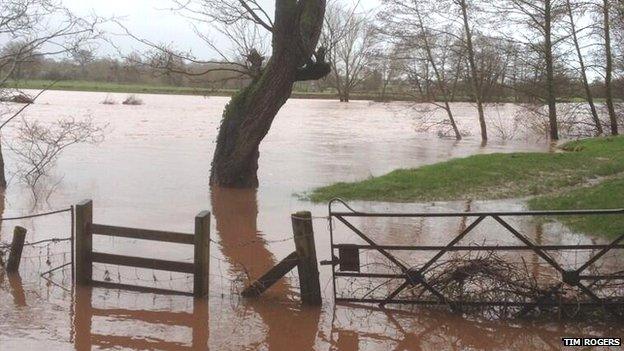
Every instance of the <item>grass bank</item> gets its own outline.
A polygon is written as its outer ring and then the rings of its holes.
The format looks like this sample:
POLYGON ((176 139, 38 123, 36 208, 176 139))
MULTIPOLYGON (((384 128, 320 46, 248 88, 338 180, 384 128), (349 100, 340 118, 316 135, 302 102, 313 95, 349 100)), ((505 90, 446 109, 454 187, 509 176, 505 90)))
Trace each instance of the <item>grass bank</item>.
MULTIPOLYGON (((566 143, 556 153, 520 153, 477 155, 413 169, 401 169, 382 176, 351 183, 339 183, 313 190, 305 197, 315 202, 323 202, 335 197, 351 200, 405 202, 445 201, 475 199, 485 200, 532 196, 529 205, 532 209, 624 208, 624 137, 588 139, 566 143), (587 185, 593 178, 595 185, 587 185)), ((598 217, 591 219, 587 218, 566 218, 567 223, 584 232, 597 232, 608 235, 624 232, 624 218, 610 218, 598 217)))
MULTIPOLYGON (((48 89, 51 90, 78 91, 95 92, 125 93, 134 94, 140 93, 151 94, 186 95, 196 95, 229 96, 233 94, 236 90, 221 90, 205 89, 189 87, 162 86, 158 85, 126 84, 103 82, 79 81, 67 80, 69 81, 58 81, 48 89)), ((54 82, 43 80, 29 80, 10 84, 11 87, 22 89, 44 89, 54 82)))
MULTIPOLYGON (((141 93, 148 94, 185 95, 210 96, 231 96, 238 90, 234 89, 211 89, 195 87, 185 87, 161 85, 135 84, 89 81, 71 80, 57 81, 53 86, 48 89, 53 90, 120 93, 137 94, 141 93)), ((304 99, 321 99, 338 100, 338 95, 334 92, 308 92, 295 90, 292 94, 292 98, 304 99)), ((6 84, 10 87, 22 89, 43 89, 50 86, 53 81, 47 80, 25 80, 6 84)), ((380 101, 380 93, 373 92, 353 92, 350 96, 350 100, 380 101)), ((406 101, 413 102, 415 98, 413 95, 397 92, 399 93, 387 93, 385 102, 398 101, 406 101)), ((455 96, 455 102, 474 102, 471 96, 455 96)), ((510 96, 509 98, 492 101, 498 103, 519 103, 510 96)), ((578 98, 562 98, 557 102, 584 102, 578 98)), ((604 99, 596 98, 597 103, 605 100, 604 99)))
MULTIPOLYGON (((136 94, 140 93, 151 94, 186 95, 209 96, 231 96, 238 90, 232 89, 209 89, 193 87, 184 87, 157 85, 125 84, 104 82, 78 81, 57 81, 49 90, 99 92, 122 93, 136 94)), ((29 80, 11 84, 11 87, 22 89, 43 89, 51 85, 52 81, 42 80, 29 80)), ((295 91, 292 95, 293 98, 310 99, 337 99, 337 94, 329 92, 324 93, 295 91)), ((354 93, 350 96, 352 100, 375 100, 379 98, 379 95, 375 93, 354 93)), ((392 98, 395 101, 410 101, 414 99, 411 96, 393 95, 392 98)))

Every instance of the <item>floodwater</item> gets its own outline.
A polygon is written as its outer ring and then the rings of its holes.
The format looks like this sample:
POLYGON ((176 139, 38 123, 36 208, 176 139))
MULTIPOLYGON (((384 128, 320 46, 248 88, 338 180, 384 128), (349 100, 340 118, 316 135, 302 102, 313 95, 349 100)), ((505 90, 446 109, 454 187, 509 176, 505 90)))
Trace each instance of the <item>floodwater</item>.
MULTIPOLYGON (((527 350, 559 349, 562 336, 623 336, 622 327, 551 321, 513 322, 466 318, 439 309, 383 310, 371 305, 335 305, 330 267, 321 267, 322 308, 300 307, 296 272, 289 275, 257 300, 245 300, 238 295, 244 285, 293 251, 290 214, 302 210, 313 211, 318 260, 331 258, 326 204, 313 204, 293 195, 318 186, 380 175, 400 167, 413 167, 477 153, 549 150, 549 145, 526 136, 507 142, 494 141, 485 146, 472 137, 458 142, 419 132, 408 104, 384 104, 358 101, 347 104, 318 100, 290 100, 277 117, 261 148, 258 190, 209 189, 208 183, 209 167, 221 113, 228 99, 219 97, 141 95, 143 106, 102 105, 107 94, 49 91, 24 116, 48 123, 60 118, 92 118, 94 122, 107 125, 106 141, 96 145, 75 145, 65 150, 53 171, 33 192, 12 178, 4 202, 3 218, 65 208, 84 199, 92 199, 95 223, 193 233, 194 216, 202 210, 212 210, 210 295, 207 301, 183 297, 94 288, 72 288, 69 266, 52 273, 47 281, 38 274, 71 261, 67 241, 25 249, 20 277, 0 274, 0 350, 87 350, 91 349, 198 350, 527 350)), ((381 244, 445 245, 466 226, 465 219, 391 219, 369 218, 352 222, 381 244)), ((192 278, 185 275, 96 264, 93 279, 165 289, 192 291, 192 278)), ((94 251, 192 262, 192 247, 95 236, 94 251)), ((415 204, 352 202, 350 206, 365 211, 524 210, 522 200, 415 204)), ((70 235, 70 215, 65 213, 47 217, 2 223, 0 242, 10 242, 14 224, 28 228, 28 242, 70 235)), ((556 223, 541 223, 515 218, 511 223, 536 242, 558 244, 594 243, 602 240, 575 233, 556 223)), ((483 223, 466 242, 515 242, 491 222, 483 223)), ((474 112, 469 104, 456 104, 454 108, 462 130, 474 130, 474 112)), ((369 283, 336 282, 337 296, 360 296, 369 283)), ((337 243, 361 243, 348 229, 335 223, 337 243)), ((400 253, 400 259, 416 266, 434 254, 400 253)), ((572 266, 588 258, 587 253, 560 256, 563 264, 572 266)), ((535 255, 517 255, 533 270, 542 269, 535 255)), ((501 106, 491 114, 497 118, 515 113, 514 106, 501 106)), ((7 171, 15 170, 15 159, 7 150, 7 171)), ((14 130, 7 130, 3 137, 9 140, 14 130)), ((611 265, 619 264, 618 257, 610 257, 611 265)), ((119 102, 124 95, 110 94, 119 102)), ((388 293, 390 286, 375 291, 388 293)))

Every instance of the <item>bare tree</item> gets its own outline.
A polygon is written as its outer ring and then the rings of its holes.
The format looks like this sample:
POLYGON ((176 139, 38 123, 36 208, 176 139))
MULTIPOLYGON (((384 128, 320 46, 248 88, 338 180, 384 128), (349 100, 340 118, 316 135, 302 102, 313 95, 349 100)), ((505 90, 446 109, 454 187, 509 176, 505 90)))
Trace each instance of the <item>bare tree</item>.
MULTIPOLYGON (((450 104, 454 99, 455 92, 464 64, 462 51, 464 46, 457 45, 457 35, 452 32, 452 28, 433 28, 434 17, 426 12, 421 3, 415 0, 407 2, 396 0, 387 0, 385 8, 381 15, 383 32, 391 39, 396 40, 396 44, 400 51, 399 57, 408 62, 404 65, 408 71, 408 78, 414 87, 415 92, 423 99, 436 107, 444 110, 447 117, 446 121, 450 126, 456 139, 460 140, 462 136, 454 117, 450 104)), ((440 125, 439 122, 434 121, 432 125, 440 125)), ((426 124, 432 124, 429 120, 426 124)))
POLYGON ((555 23, 566 13, 564 3, 560 0, 504 0, 496 4, 497 8, 506 15, 505 20, 515 24, 504 26, 504 30, 509 31, 508 36, 512 39, 521 42, 527 47, 537 53, 545 69, 544 75, 545 79, 544 85, 545 89, 544 99, 548 107, 549 135, 551 140, 559 140, 559 134, 557 120, 557 97, 555 75, 555 49, 564 37, 556 37, 555 23), (524 26, 524 30, 518 30, 524 26))
MULTIPOLYGON (((62 6, 61 2, 56 0, 9 0, 0 2, 0 41, 6 42, 10 50, 3 50, 0 54, 0 95, 6 95, 10 89, 6 82, 20 78, 20 69, 25 64, 46 57, 71 53, 100 36, 97 26, 103 21, 99 18, 79 18, 62 6)), ((27 108, 34 101, 29 99, 28 104, 18 109, 16 114, 6 109, 0 112, 0 116, 8 118, 1 123, 0 130, 27 108)), ((6 187, 6 181, 3 156, 0 148, 0 187, 6 187)))
POLYGON ((460 8, 463 27, 463 37, 465 44, 467 57, 469 65, 470 80, 472 84, 473 95, 477 108, 482 141, 487 141, 488 137, 483 104, 483 92, 482 81, 479 75, 479 69, 476 62, 475 55, 475 48, 473 42, 473 35, 472 20, 471 16, 476 7, 475 0, 453 0, 453 3, 460 8))
POLYGON ((611 135, 618 135, 618 122, 616 114, 613 93, 613 86, 612 82, 613 74, 613 58, 611 38, 611 0, 603 0, 602 3, 601 9, 603 20, 602 25, 605 55, 605 80, 606 104, 610 123, 611 135))
POLYGON ((570 31, 570 37, 574 46, 578 61, 580 74, 585 92, 585 96, 590 108, 591 113, 596 129, 598 135, 603 134, 603 130, 596 106, 595 107, 594 99, 589 82, 587 74, 587 69, 581 49, 579 38, 579 31, 577 28, 575 16, 571 0, 566 0, 566 8, 569 21, 570 31))
POLYGON ((398 79, 400 75, 406 71, 399 57, 400 54, 396 46, 391 46, 391 47, 375 49, 371 56, 371 66, 379 76, 380 82, 379 100, 383 102, 388 101, 388 89, 393 80, 398 79))
POLYGON ((77 143, 98 143, 103 140, 105 127, 96 125, 89 119, 78 121, 71 119, 62 119, 47 125, 37 121, 30 122, 27 118, 22 118, 20 123, 17 127, 17 132, 8 147, 16 157, 16 169, 15 174, 20 181, 31 188, 36 197, 35 187, 41 178, 47 175, 65 149, 77 143))
POLYGON ((9 0, 0 2, 0 40, 9 43, 14 42, 19 43, 16 50, 4 51, 0 56, 0 88, 4 87, 7 80, 14 79, 15 70, 20 64, 39 57, 46 57, 68 53, 78 50, 84 45, 100 35, 96 27, 103 21, 98 18, 84 18, 78 17, 62 6, 61 2, 56 0, 9 0))
POLYGON ((370 16, 366 14, 358 13, 359 2, 351 7, 340 1, 334 0, 328 4, 325 17, 321 41, 328 52, 328 59, 331 65, 332 73, 330 83, 337 91, 341 102, 349 102, 351 93, 366 77, 368 70, 375 43, 374 30, 370 16))
POLYGON ((231 71, 249 78, 249 83, 232 98, 224 111, 211 168, 210 185, 237 188, 254 188, 258 186, 257 174, 260 143, 267 134, 276 115, 291 94, 295 81, 319 80, 331 72, 330 64, 325 61, 326 49, 317 47, 322 28, 326 4, 326 0, 275 0, 275 14, 269 15, 256 0, 173 0, 177 5, 176 10, 196 24, 197 34, 220 56, 220 60, 208 61, 199 60, 190 53, 176 52, 165 46, 139 38, 127 31, 132 36, 157 51, 169 53, 185 62, 199 64, 213 64, 203 72, 193 72, 184 69, 169 67, 165 69, 178 70, 190 75, 202 75, 218 71, 231 71), (231 41, 234 49, 228 52, 205 33, 199 30, 200 26, 210 26, 231 41), (248 36, 262 31, 270 36, 271 48, 268 58, 261 50, 262 35, 248 36))
POLYGON ((87 65, 94 61, 95 57, 93 50, 89 48, 81 48, 75 50, 71 52, 71 56, 78 65, 80 69, 80 77, 83 79, 87 79, 87 65))

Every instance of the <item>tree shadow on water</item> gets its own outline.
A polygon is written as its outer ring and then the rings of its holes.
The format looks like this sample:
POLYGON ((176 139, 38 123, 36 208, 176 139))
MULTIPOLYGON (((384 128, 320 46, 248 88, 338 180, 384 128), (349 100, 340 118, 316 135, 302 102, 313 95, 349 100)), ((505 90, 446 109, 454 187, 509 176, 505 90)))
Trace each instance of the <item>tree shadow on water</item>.
MULTIPOLYGON (((269 248, 269 244, 258 229, 258 207, 256 190, 242 189, 229 189, 212 187, 211 191, 212 209, 216 222, 217 233, 220 239, 221 251, 230 268, 229 274, 233 277, 245 276, 248 283, 259 277, 276 264, 278 259, 269 248)), ((248 345, 260 349, 262 344, 271 350, 288 350, 293 349, 310 350, 314 348, 318 332, 321 309, 301 307, 299 300, 290 298, 292 288, 285 279, 281 279, 263 295, 256 299, 245 300, 241 307, 252 311, 258 314, 266 326, 265 336, 260 345, 248 345)))

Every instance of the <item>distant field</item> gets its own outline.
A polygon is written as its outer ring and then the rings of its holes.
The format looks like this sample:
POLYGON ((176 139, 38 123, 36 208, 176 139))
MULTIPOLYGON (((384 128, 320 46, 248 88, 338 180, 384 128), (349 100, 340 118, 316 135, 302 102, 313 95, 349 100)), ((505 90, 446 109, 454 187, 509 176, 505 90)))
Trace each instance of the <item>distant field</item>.
MULTIPOLYGON (((49 90, 56 90, 121 93, 142 94, 192 95, 205 96, 231 96, 238 90, 234 89, 212 89, 193 87, 183 87, 159 85, 131 84, 112 83, 108 82, 82 81, 75 81, 67 80, 56 82, 49 90)), ((292 98, 311 99, 338 99, 338 95, 334 92, 315 92, 293 91, 292 98)), ((14 83, 10 83, 9 86, 21 89, 43 89, 51 85, 53 81, 43 80, 30 80, 14 83)), ((355 92, 350 95, 350 100, 356 100, 379 101, 380 97, 379 93, 371 92, 355 92)), ((397 93, 388 93, 386 101, 414 101, 415 97, 407 94, 397 93)), ((467 96, 456 96, 453 102, 472 102, 471 98, 467 96)), ((573 97, 571 98, 561 98, 558 102, 583 102, 583 99, 573 97)), ((494 101, 497 103, 513 103, 518 102, 511 99, 504 101, 494 101)), ((605 99, 595 98, 596 103, 603 103, 605 99)))
MULTIPOLYGON (((82 91, 122 93, 170 94, 176 95, 213 95, 228 96, 233 94, 236 90, 221 90, 203 89, 191 87, 182 87, 134 84, 125 84, 102 82, 78 81, 58 81, 48 89, 53 90, 82 91)), ((30 80, 12 84, 11 86, 20 89, 43 89, 49 86, 53 83, 52 81, 36 80, 30 80)))
MULTIPOLYGON (((233 89, 207 89, 203 88, 132 84, 125 84, 102 82, 80 81, 58 81, 49 90, 83 91, 98 92, 125 93, 133 93, 181 95, 220 96, 231 96, 237 91, 233 89)), ((12 84, 12 87, 23 89, 43 89, 51 85, 53 81, 35 80, 30 80, 12 84)), ((322 99, 337 99, 337 94, 330 92, 325 93, 311 92, 299 92, 295 91, 292 95, 293 98, 322 99)), ((379 98, 378 94, 372 93, 352 93, 351 100, 375 100, 379 98)), ((412 98, 408 96, 393 96, 393 100, 406 101, 412 98)))

